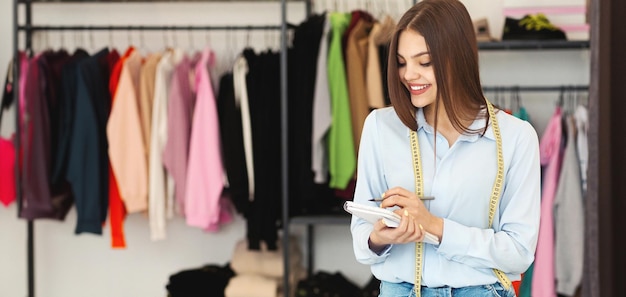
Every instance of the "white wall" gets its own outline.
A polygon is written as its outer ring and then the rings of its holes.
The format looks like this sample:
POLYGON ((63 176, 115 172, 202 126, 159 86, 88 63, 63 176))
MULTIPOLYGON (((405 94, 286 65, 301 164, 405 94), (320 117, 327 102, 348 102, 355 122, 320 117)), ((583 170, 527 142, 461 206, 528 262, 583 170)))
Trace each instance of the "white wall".
MULTIPOLYGON (((177 271, 206 264, 224 264, 231 258, 235 243, 245 236, 245 222, 240 218, 217 233, 208 233, 189 227, 179 218, 169 223, 167 241, 150 242, 148 222, 144 215, 136 214, 128 216, 125 227, 128 249, 112 251, 107 226, 102 236, 86 234, 77 236, 72 233, 77 216, 72 209, 65 222, 41 220, 35 223, 36 296, 55 297, 165 296, 165 285, 169 276, 177 271)), ((175 24, 179 25, 208 24, 224 25, 279 24, 280 18, 278 1, 272 4, 232 2, 220 4, 186 3, 114 4, 39 4, 33 21, 37 24, 175 24)), ((485 85, 514 85, 589 84, 589 51, 558 50, 554 51, 507 51, 481 52, 481 75, 485 85)), ((131 33, 123 32, 80 33, 52 33, 41 35, 34 40, 36 48, 65 46, 70 49, 78 45, 94 50, 112 44, 121 50, 130 42, 136 44, 144 39, 143 51, 156 50, 175 43, 184 48, 199 47, 209 42, 215 50, 222 67, 227 67, 233 54, 246 45, 246 33, 233 33, 236 38, 227 38, 224 32, 179 32, 176 37, 158 32, 131 33)), ((16 206, 0 209, 0 296, 27 296, 26 264, 26 222, 16 218, 16 206)), ((369 267, 354 262, 348 225, 320 225, 315 228, 315 268, 330 271, 339 271, 361 286, 370 279, 369 267)), ((528 108, 536 128, 541 133, 553 110, 558 94, 547 93, 543 94, 522 94, 522 103, 528 108)), ((0 35, 5 41, 0 48, 0 72, 3 76, 12 54, 12 0, 0 0, 0 35)), ((278 47, 278 36, 274 33, 252 32, 249 44, 257 48, 278 47)), ((300 3, 290 3, 288 17, 290 22, 297 23, 304 19, 304 6, 300 3)), ((471 1, 464 1, 475 15, 499 15, 471 1)), ((318 1, 316 11, 334 7, 334 0, 318 1)), ((392 9, 397 16, 412 0, 393 6, 376 9, 392 9)), ((500 1, 489 7, 496 10, 521 1, 500 1)), ((294 234, 303 235, 303 226, 291 226, 294 234)), ((558 3, 579 4, 583 0, 562 0, 558 3)), ((338 9, 350 9, 358 6, 340 3, 338 9)), ((500 19, 492 17, 490 23, 497 24, 500 19)))

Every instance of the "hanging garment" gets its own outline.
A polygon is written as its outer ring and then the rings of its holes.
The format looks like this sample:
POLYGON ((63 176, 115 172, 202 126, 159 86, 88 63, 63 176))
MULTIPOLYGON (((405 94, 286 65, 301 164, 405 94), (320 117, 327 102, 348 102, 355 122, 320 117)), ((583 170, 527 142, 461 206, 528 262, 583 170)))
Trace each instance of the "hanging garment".
POLYGON ((10 205, 15 199, 15 150, 12 140, 0 137, 0 201, 5 207, 10 205))
POLYGON ((12 111, 14 112, 11 107, 16 105, 13 100, 14 92, 12 75, 13 77, 13 63, 11 62, 8 68, 3 91, 3 95, 0 104, 0 201, 5 207, 10 205, 16 199, 15 182, 15 148, 13 144, 13 137, 9 137, 5 138, 5 130, 1 130, 6 126, 8 126, 6 113, 7 114, 12 111))
POLYGON ((357 10, 352 12, 352 21, 354 24, 353 28, 348 34, 345 51, 346 53, 346 74, 348 89, 350 110, 352 125, 352 133, 354 141, 355 156, 357 153, 364 122, 370 110, 368 100, 366 74, 366 68, 368 49, 369 34, 374 23, 373 17, 366 12, 357 10))
POLYGON ((369 107, 373 109, 377 108, 381 108, 385 106, 382 82, 382 72, 379 60, 379 48, 375 41, 377 37, 381 32, 381 24, 378 22, 374 22, 368 37, 367 60, 366 66, 367 98, 369 107))
POLYGON ((174 181, 175 193, 175 209, 179 214, 184 215, 184 203, 186 188, 187 166, 191 128, 192 116, 196 98, 194 92, 191 88, 190 74, 197 60, 197 56, 190 60, 186 55, 175 68, 171 79, 169 95, 167 120, 167 140, 163 152, 163 162, 168 172, 172 177, 174 181))
POLYGON ((106 132, 109 144, 109 152, 112 168, 115 175, 120 193, 127 211, 133 213, 147 210, 147 196, 148 192, 147 183, 147 163, 143 141, 143 133, 138 102, 140 94, 139 82, 142 56, 136 51, 134 51, 124 60, 107 125, 106 132))
POLYGON ((228 203, 221 196, 224 186, 223 179, 224 175, 221 152, 221 145, 219 131, 219 123, 214 93, 209 70, 213 68, 215 61, 214 52, 209 48, 205 48, 198 63, 195 67, 195 80, 196 102, 193 114, 193 119, 189 147, 189 154, 187 172, 187 181, 185 197, 185 211, 186 221, 188 225, 202 228, 207 231, 216 232, 222 225, 232 221, 232 214, 228 203))
POLYGON ((531 297, 533 273, 534 265, 534 261, 529 267, 523 274, 521 282, 519 288, 518 293, 517 291, 519 297, 531 297))
POLYGON ((574 115, 576 122, 576 129, 577 133, 576 138, 577 145, 578 159, 580 163, 580 170, 583 193, 587 191, 587 181, 588 159, 588 137, 587 135, 589 127, 589 123, 588 112, 587 108, 583 105, 579 105, 576 109, 574 115))
POLYGON ((576 125, 573 117, 565 116, 567 141, 562 162, 558 185, 555 195, 554 206, 555 236, 554 248, 555 258, 555 269, 556 289, 557 293, 567 296, 573 296, 580 285, 582 280, 584 256, 583 250, 584 246, 584 211, 582 187, 579 164, 576 149, 576 125))
POLYGON ((345 189, 350 181, 354 177, 356 166, 356 160, 355 147, 352 129, 351 120, 349 96, 344 63, 342 41, 342 36, 350 22, 351 16, 349 13, 330 13, 330 20, 332 28, 328 57, 328 74, 332 111, 332 124, 329 131, 328 139, 329 165, 330 180, 329 187, 337 189, 345 189))
POLYGON ((228 182, 228 187, 226 190, 237 212, 247 219, 250 211, 250 194, 248 188, 249 179, 244 148, 242 121, 241 111, 235 100, 234 90, 233 73, 225 73, 221 78, 219 84, 217 100, 217 104, 223 161, 228 182))
MULTIPOLYGON (((127 214, 125 206, 119 190, 118 184, 111 164, 111 160, 109 158, 109 222, 111 229, 111 248, 125 248, 126 244, 124 230, 124 221, 127 214)), ((135 49, 131 45, 121 57, 116 50, 112 50, 111 54, 109 57, 109 64, 112 70, 111 70, 108 89, 111 95, 111 105, 113 105, 121 71, 125 61, 135 49)))
POLYGON ((383 92, 385 106, 389 106, 391 104, 390 101, 387 82, 387 75, 389 48, 389 43, 395 29, 396 25, 394 18, 389 15, 385 15, 380 22, 381 24, 380 32, 374 37, 374 41, 378 48, 379 60, 382 78, 381 76, 383 92))
POLYGON ((246 58, 241 54, 235 61, 233 68, 233 83, 234 99, 236 107, 239 109, 243 141, 243 147, 245 155, 246 176, 248 180, 246 187, 248 190, 248 199, 254 196, 254 162, 253 151, 252 130, 250 116, 249 98, 248 93, 246 79, 249 69, 246 58))
POLYGON ((24 84, 23 94, 25 107, 23 116, 21 146, 23 153, 21 179, 23 187, 23 207, 20 213, 20 217, 32 220, 43 218, 56 218, 51 198, 49 179, 50 163, 50 138, 48 127, 50 127, 48 110, 40 83, 41 73, 39 65, 40 53, 29 60, 26 80, 24 84))
POLYGON ((530 121, 530 116, 527 111, 525 107, 520 107, 518 110, 513 113, 513 115, 521 119, 526 121, 530 121))
POLYGON ((256 55, 252 50, 246 49, 243 53, 249 65, 249 72, 247 78, 247 82, 250 105, 253 148, 255 184, 254 196, 250 208, 251 212, 246 222, 250 249, 259 249, 262 241, 268 244, 268 249, 272 250, 276 249, 276 242, 280 225, 282 198, 281 189, 282 173, 280 169, 282 164, 281 143, 281 121, 280 112, 281 108, 280 83, 280 57, 278 53, 269 51, 256 55))
POLYGON ((328 15, 326 15, 322 35, 319 46, 319 52, 317 62, 314 95, 313 101, 312 146, 311 151, 312 169, 314 173, 314 181, 319 184, 327 183, 328 167, 328 158, 326 140, 326 136, 330 128, 332 122, 330 94, 328 78, 328 48, 331 25, 328 15))
POLYGON ((106 220, 108 207, 108 194, 109 180, 108 165, 109 161, 107 150, 106 123, 110 108, 110 95, 108 90, 110 70, 107 63, 108 49, 105 48, 94 55, 81 61, 78 66, 77 87, 74 121, 69 149, 68 170, 67 176, 74 192, 77 216, 76 235, 85 232, 96 234, 102 234, 102 227, 106 220))
POLYGON ((138 101, 140 120, 142 131, 144 152, 147 165, 149 163, 152 117, 152 113, 154 97, 154 91, 157 66, 162 56, 162 53, 152 53, 145 57, 140 68, 139 93, 138 101))
POLYGON ((151 240, 161 240, 166 238, 166 219, 174 217, 174 211, 173 178, 166 172, 162 158, 163 152, 167 139, 167 109, 169 89, 170 83, 175 66, 181 61, 184 54, 181 50, 169 50, 163 54, 156 67, 154 87, 154 98, 152 106, 150 142, 149 169, 149 215, 151 235, 151 240))
POLYGON ((531 296, 556 297, 554 258, 554 204, 555 194, 558 183, 560 169, 561 139, 562 128, 561 121, 561 110, 558 106, 549 122, 540 142, 541 165, 545 167, 542 186, 541 209, 541 217, 537 247, 533 271, 532 287, 531 296))
POLYGON ((78 83, 78 77, 81 71, 79 64, 90 56, 84 49, 77 49, 72 54, 65 62, 60 71, 60 79, 58 99, 58 119, 56 123, 51 123, 51 129, 54 129, 57 139, 52 149, 53 153, 53 158, 51 175, 52 185, 58 185, 60 189, 69 188, 72 201, 74 198, 74 193, 71 188, 71 184, 68 178, 68 169, 71 150, 71 145, 73 129, 75 121, 75 113, 77 97, 78 83))
POLYGON ((321 197, 315 192, 313 176, 311 171, 312 165, 311 154, 312 142, 313 101, 317 72, 317 62, 319 58, 320 41, 324 27, 325 15, 311 15, 296 28, 293 35, 292 46, 288 55, 289 74, 288 87, 289 94, 288 113, 288 128, 289 150, 288 159, 290 209, 289 213, 293 215, 312 212, 321 201, 321 197))
MULTIPOLYGON (((41 54, 39 61, 41 89, 41 93, 44 104, 47 108, 48 118, 48 125, 42 128, 42 133, 48 138, 47 142, 49 146, 48 169, 63 168, 67 164, 56 164, 64 160, 55 159, 59 147, 60 135, 65 132, 58 128, 61 121, 61 116, 64 116, 64 100, 62 83, 63 69, 66 63, 72 58, 68 52, 64 50, 55 51, 47 50, 41 54)), ((58 174, 50 177, 50 191, 52 204, 56 218, 63 220, 73 205, 74 199, 70 185, 64 175, 58 174)), ((56 173, 61 173, 61 171, 56 171, 56 173)))

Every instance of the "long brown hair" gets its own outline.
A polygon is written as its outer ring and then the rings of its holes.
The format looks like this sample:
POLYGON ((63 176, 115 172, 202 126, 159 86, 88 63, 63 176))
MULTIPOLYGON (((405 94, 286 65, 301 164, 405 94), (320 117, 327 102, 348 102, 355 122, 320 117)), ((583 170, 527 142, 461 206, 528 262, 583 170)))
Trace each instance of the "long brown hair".
MULTIPOLYGON (((488 113, 484 115, 487 120, 484 129, 472 130, 462 123, 475 119, 486 103, 480 82, 477 43, 472 21, 464 5, 459 0, 422 0, 409 9, 400 19, 394 32, 389 46, 388 67, 388 87, 391 102, 397 114, 403 123, 412 130, 418 130, 415 115, 416 108, 412 105, 409 92, 402 82, 399 76, 397 54, 398 41, 400 34, 406 30, 411 30, 421 34, 424 38, 429 51, 437 84, 437 99, 435 103, 435 115, 441 102, 451 122, 457 131, 464 133, 475 133, 484 132, 489 124, 488 113)), ((435 117, 435 130, 438 123, 435 117)))

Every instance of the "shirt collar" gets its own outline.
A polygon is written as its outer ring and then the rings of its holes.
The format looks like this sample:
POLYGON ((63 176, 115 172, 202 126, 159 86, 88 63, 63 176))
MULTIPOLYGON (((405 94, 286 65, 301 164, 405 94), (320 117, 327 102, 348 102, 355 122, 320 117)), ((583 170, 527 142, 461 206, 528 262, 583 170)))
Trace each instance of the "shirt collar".
MULTIPOLYGON (((434 134, 434 127, 427 123, 424 115, 423 108, 418 108, 416 115, 416 119, 418 126, 418 131, 423 130, 427 133, 434 134)), ((483 129, 485 123, 485 119, 478 118, 469 126, 470 130, 478 130, 483 129)), ((480 137, 480 134, 464 134, 459 137, 459 140, 465 141, 474 142, 480 137)), ((483 136, 494 141, 495 139, 492 128, 492 120, 486 132, 483 136)), ((486 108, 480 112, 487 112, 486 108)))

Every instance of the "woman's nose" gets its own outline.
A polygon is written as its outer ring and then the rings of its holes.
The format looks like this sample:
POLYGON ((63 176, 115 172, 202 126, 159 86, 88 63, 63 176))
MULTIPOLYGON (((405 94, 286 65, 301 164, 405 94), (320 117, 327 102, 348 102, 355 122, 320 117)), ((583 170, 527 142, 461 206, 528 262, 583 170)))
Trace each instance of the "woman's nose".
POLYGON ((404 78, 407 81, 413 81, 419 79, 420 75, 418 69, 407 64, 405 69, 404 78))

